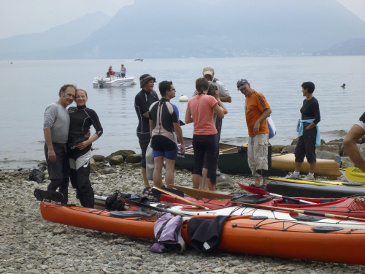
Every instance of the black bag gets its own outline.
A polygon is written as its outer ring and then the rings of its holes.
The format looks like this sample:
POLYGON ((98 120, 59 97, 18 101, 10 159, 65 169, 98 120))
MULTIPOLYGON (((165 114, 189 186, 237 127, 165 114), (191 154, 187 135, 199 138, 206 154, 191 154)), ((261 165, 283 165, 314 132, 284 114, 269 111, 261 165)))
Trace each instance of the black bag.
POLYGON ((115 193, 107 198, 105 204, 105 208, 108 210, 113 211, 117 210, 118 211, 123 211, 125 206, 125 204, 120 198, 122 193, 116 192, 115 193))

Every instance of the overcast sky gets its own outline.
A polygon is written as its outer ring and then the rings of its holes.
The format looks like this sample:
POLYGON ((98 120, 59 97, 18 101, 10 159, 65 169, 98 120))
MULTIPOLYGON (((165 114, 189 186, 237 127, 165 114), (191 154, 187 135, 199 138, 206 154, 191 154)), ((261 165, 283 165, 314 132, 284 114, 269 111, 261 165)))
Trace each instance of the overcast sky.
MULTIPOLYGON (((134 0, 0 0, 0 39, 16 35, 30 33, 38 33, 43 32, 55 26, 66 23, 81 17, 85 14, 100 11, 112 17, 122 6, 134 4, 134 0)), ((365 22, 365 0, 333 0, 341 3, 359 17, 365 22)), ((153 0, 144 0, 148 2, 153 0)))

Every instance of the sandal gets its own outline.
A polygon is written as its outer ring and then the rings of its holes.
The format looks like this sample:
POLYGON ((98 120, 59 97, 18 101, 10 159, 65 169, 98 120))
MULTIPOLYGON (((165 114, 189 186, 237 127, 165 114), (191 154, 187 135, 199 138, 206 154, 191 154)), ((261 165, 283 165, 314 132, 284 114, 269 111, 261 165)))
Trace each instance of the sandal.
POLYGON ((149 195, 153 195, 152 192, 152 191, 151 187, 147 187, 143 190, 142 194, 148 196, 149 195))

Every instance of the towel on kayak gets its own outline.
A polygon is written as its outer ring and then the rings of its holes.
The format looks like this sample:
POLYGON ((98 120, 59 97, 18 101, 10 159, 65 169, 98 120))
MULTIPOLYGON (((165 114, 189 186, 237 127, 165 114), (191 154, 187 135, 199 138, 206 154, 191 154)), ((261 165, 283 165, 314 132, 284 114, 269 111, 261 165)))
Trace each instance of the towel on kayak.
POLYGON ((223 228, 226 221, 230 216, 218 216, 213 219, 193 218, 189 220, 187 228, 188 237, 192 245, 196 250, 200 251, 205 252, 217 249, 221 241, 222 233, 223 228))

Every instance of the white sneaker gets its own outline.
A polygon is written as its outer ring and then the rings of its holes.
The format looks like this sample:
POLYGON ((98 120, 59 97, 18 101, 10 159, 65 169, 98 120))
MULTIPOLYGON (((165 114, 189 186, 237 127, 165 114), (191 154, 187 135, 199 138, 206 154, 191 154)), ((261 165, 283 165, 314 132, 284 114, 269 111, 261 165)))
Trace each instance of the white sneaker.
POLYGON ((291 175, 286 178, 290 179, 299 179, 299 174, 292 173, 291 175))
POLYGON ((309 173, 304 177, 304 180, 314 180, 314 175, 309 173))

